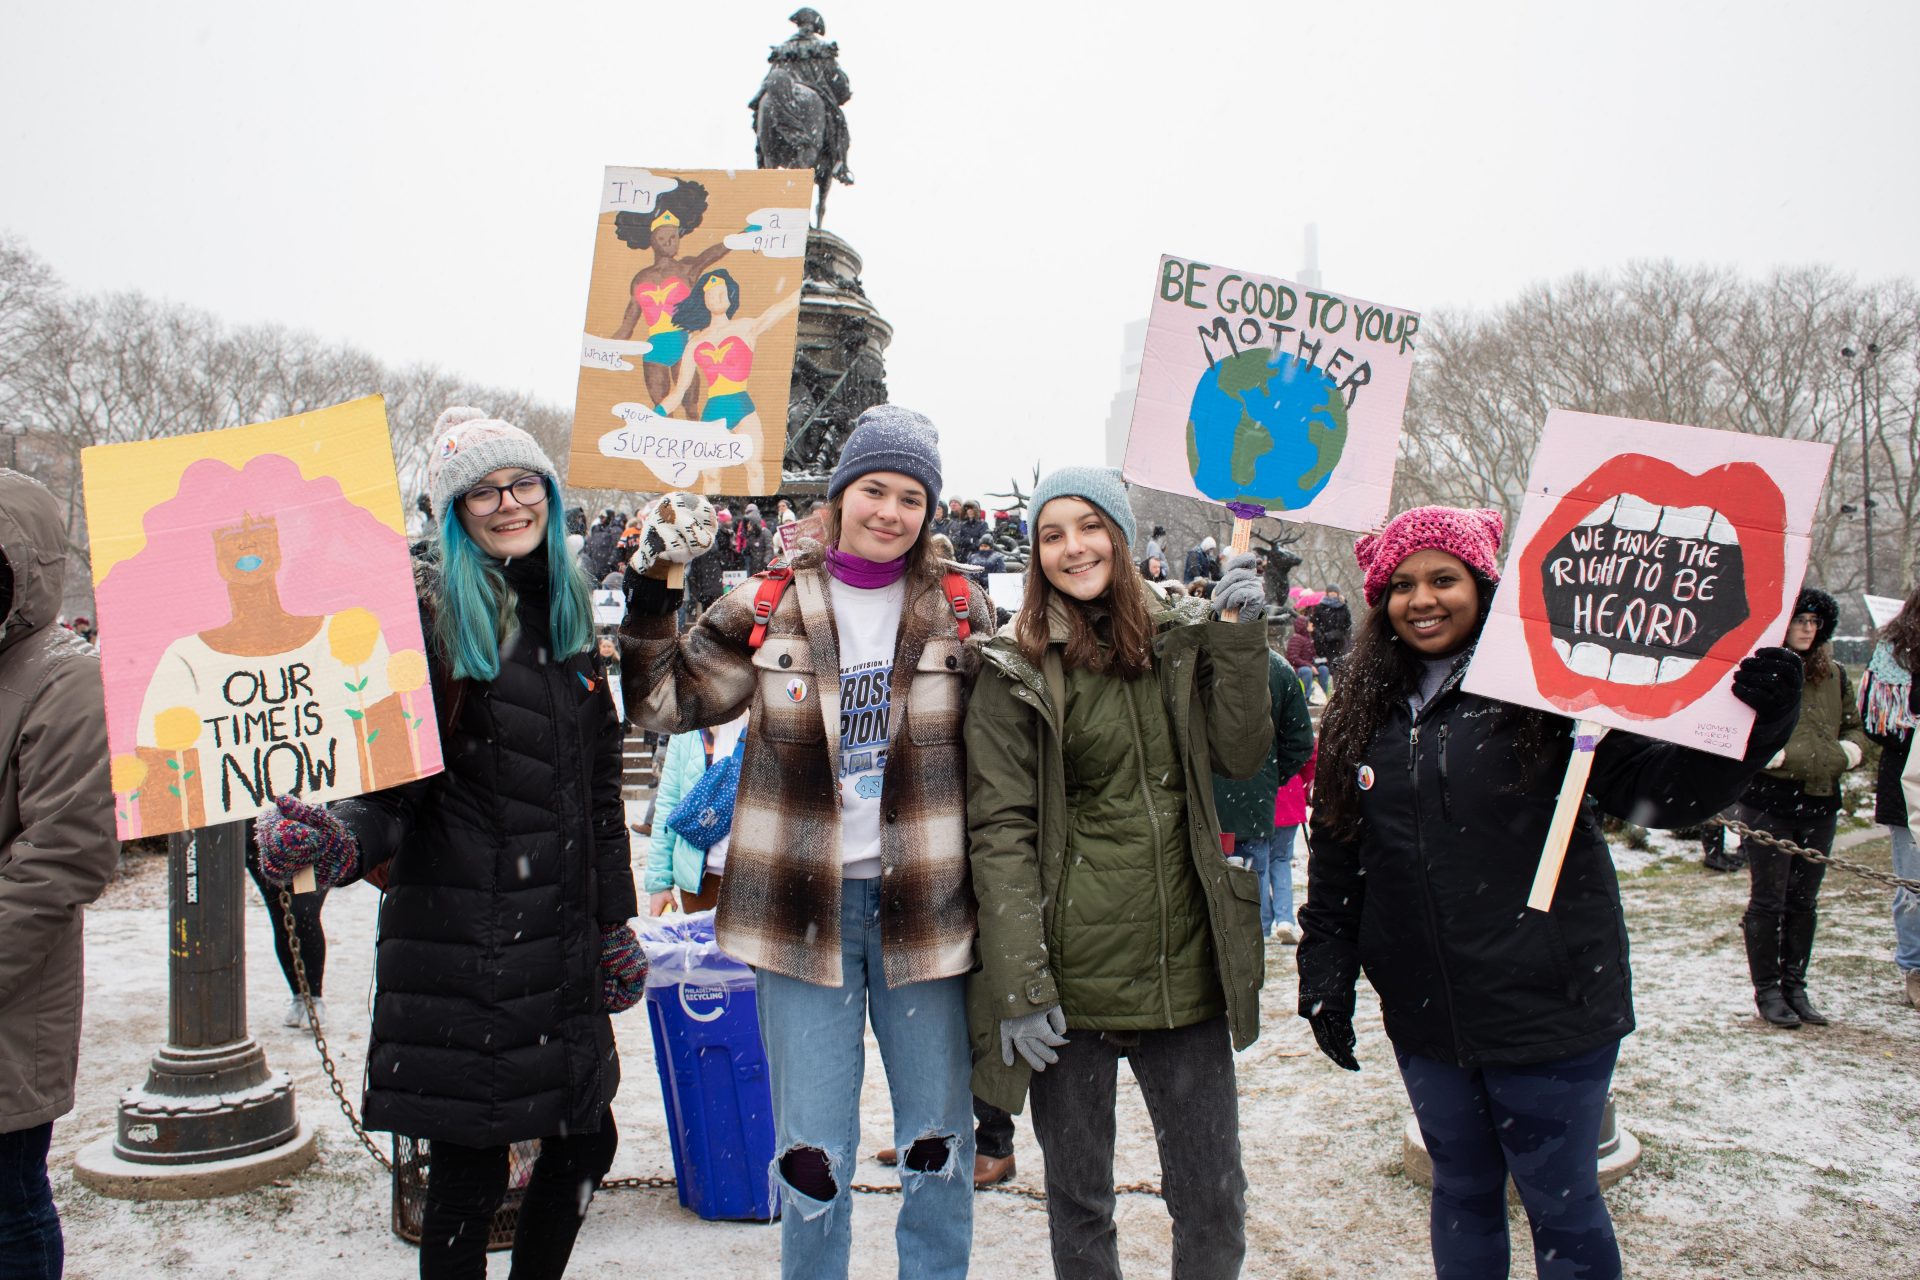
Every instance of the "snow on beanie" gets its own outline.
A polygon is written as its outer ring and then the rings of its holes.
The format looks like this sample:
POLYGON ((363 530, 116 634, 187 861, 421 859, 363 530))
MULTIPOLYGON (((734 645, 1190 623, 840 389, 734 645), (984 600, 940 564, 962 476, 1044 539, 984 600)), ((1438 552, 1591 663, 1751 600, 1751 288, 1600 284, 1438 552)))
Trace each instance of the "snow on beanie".
POLYGON ((525 431, 503 420, 488 418, 481 409, 457 405, 444 411, 437 420, 427 465, 428 493, 435 517, 443 519, 451 502, 498 468, 516 466, 542 474, 558 483, 557 470, 538 443, 525 431))
POLYGON ((926 416, 898 405, 880 403, 862 412, 848 437, 828 486, 827 496, 830 501, 861 476, 879 471, 895 472, 909 476, 925 488, 928 502, 933 503, 941 489, 941 464, 937 429, 926 416))
POLYGON ((1055 470, 1040 481, 1029 501, 1030 523, 1030 540, 1037 538, 1040 513, 1051 500, 1061 497, 1075 497, 1083 499, 1101 510, 1118 525, 1130 548, 1135 543, 1137 528, 1120 471, 1113 468, 1085 466, 1070 466, 1055 470))
POLYGON ((1495 510, 1429 506, 1410 509, 1393 518, 1379 533, 1362 536, 1355 543, 1355 558, 1365 574, 1364 595, 1369 606, 1377 605, 1385 593, 1393 571, 1414 552, 1431 549, 1449 553, 1492 581, 1499 581, 1498 552, 1504 525, 1503 517, 1495 510))

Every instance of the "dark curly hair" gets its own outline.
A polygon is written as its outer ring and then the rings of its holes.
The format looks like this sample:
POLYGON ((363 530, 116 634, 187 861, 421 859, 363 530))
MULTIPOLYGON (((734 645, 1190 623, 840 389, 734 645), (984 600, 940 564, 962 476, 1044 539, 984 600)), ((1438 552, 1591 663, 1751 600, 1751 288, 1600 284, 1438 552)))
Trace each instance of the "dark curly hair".
POLYGON ((702 183, 684 179, 678 186, 658 196, 653 211, 645 213, 626 211, 617 212, 615 223, 616 236, 630 248, 638 250, 651 248, 653 222, 663 212, 671 212, 678 221, 683 236, 691 233, 701 225, 708 205, 709 194, 702 183))
MULTIPOLYGON (((1425 668, 1422 657, 1397 638, 1389 616, 1386 596, 1365 615, 1322 720, 1313 793, 1316 823, 1324 822, 1337 837, 1355 833, 1359 819, 1357 772, 1394 705, 1404 703, 1418 687, 1425 668)), ((1539 761, 1556 729, 1564 729, 1565 719, 1534 709, 1499 703, 1502 729, 1512 725, 1515 737, 1515 762, 1539 761)), ((1472 642, 1458 659, 1465 663, 1483 630, 1496 589, 1494 580, 1472 571, 1478 598, 1478 610, 1472 642)))

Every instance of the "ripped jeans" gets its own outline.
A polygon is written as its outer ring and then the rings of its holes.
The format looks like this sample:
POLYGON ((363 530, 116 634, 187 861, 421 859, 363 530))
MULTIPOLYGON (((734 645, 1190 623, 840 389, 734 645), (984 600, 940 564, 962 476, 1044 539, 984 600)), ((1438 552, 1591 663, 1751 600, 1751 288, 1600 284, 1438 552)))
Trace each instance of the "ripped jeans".
POLYGON ((763 970, 757 972, 758 1010, 773 1092, 777 1153, 770 1175, 778 1179, 783 1201, 781 1275, 790 1279, 829 1280, 847 1275, 852 1238, 850 1184, 856 1160, 866 1024, 871 1019, 893 1103, 892 1141, 900 1152, 903 1193, 895 1229, 899 1274, 904 1277, 965 1277, 970 1258, 975 1147, 964 975, 889 989, 881 965, 880 879, 844 880, 841 928, 843 987, 823 987, 763 970))

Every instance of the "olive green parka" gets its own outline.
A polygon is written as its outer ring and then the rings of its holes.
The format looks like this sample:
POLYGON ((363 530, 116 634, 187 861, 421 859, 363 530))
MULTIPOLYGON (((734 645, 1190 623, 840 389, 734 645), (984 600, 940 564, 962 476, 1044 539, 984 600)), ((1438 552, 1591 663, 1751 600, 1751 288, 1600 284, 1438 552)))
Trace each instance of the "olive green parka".
POLYGON ((998 1022, 1062 1004, 1071 1036, 1100 1030, 1172 1028, 1226 1013, 1235 1049, 1247 1047, 1258 1035, 1258 990, 1265 975, 1257 876, 1222 857, 1212 777, 1249 777, 1265 764, 1272 738, 1265 627, 1209 620, 1192 605, 1155 612, 1154 674, 1132 682, 1064 670, 1065 617, 1055 616, 1052 641, 1039 665, 1024 657, 1009 626, 987 643, 966 723, 970 857, 979 911, 978 964, 968 980, 974 1094, 1010 1112, 1022 1110, 1030 1074, 1023 1059, 1008 1067, 1001 1057, 998 1022))

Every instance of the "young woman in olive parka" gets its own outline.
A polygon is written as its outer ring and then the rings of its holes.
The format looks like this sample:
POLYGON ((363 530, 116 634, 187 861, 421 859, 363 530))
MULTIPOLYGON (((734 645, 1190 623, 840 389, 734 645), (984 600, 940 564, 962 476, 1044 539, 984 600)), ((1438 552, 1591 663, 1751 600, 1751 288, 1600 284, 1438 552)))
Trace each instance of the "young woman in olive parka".
POLYGON ((979 905, 980 959, 968 993, 977 1096, 1013 1112, 1032 1091, 1034 1130, 1045 1154, 1050 1234, 1057 1272, 1119 1276, 1112 1212, 1117 1060, 1127 1056, 1153 1117, 1174 1235, 1173 1273, 1185 1277, 1236 1276, 1244 1253, 1244 1197, 1232 1052, 1256 1038, 1263 964, 1256 874, 1222 856, 1212 774, 1248 777, 1264 764, 1272 736, 1262 609, 1248 608, 1240 623, 1211 622, 1200 608, 1154 610, 1129 557, 1133 520, 1116 471, 1069 467, 1042 480, 1031 502, 1035 548, 1019 616, 987 645, 967 720, 970 855, 979 905))

